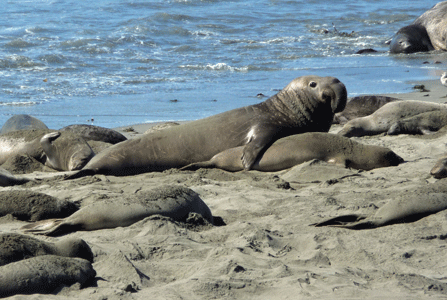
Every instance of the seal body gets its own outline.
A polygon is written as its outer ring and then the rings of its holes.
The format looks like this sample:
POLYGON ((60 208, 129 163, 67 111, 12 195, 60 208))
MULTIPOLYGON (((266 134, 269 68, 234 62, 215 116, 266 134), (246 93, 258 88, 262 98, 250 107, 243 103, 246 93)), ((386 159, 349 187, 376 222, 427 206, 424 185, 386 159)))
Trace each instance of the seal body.
POLYGON ((81 137, 88 142, 89 141, 96 141, 103 142, 111 144, 115 144, 127 140, 125 136, 115 130, 102 127, 98 126, 83 124, 76 124, 74 125, 70 125, 60 129, 59 132, 68 131, 72 132, 81 137))
MULTIPOLYGON (((388 148, 376 146, 364 145, 347 138, 328 133, 312 132, 289 136, 278 140, 270 146, 260 158, 253 166, 253 170, 266 171, 278 171, 286 169, 310 160, 316 159, 346 167, 365 170, 370 170, 376 168, 392 166, 396 166, 404 160, 388 148)), ((244 147, 236 147, 224 151, 214 156, 210 161, 192 164, 181 169, 190 170, 194 170, 200 168, 218 168, 230 171, 241 171, 243 168, 240 157, 244 147)))
POLYGON ((437 111, 433 111, 419 114, 412 117, 406 118, 398 121, 391 125, 391 126, 387 133, 388 135, 407 134, 431 134, 438 131, 443 127, 447 125, 447 110, 441 110, 437 111))
POLYGON ((21 228, 26 232, 49 235, 58 235, 74 231, 82 230, 89 231, 108 228, 123 227, 128 226, 145 218, 157 214, 172 218, 178 221, 184 221, 190 212, 198 213, 205 219, 212 224, 213 218, 209 208, 195 192, 187 188, 179 186, 166 186, 148 191, 141 191, 134 196, 139 201, 123 201, 121 198, 119 202, 111 203, 98 203, 81 209, 65 219, 55 219, 45 220, 27 225, 21 228))
POLYGON ((423 51, 440 50, 447 50, 447 1, 444 1, 437 4, 419 17, 411 24, 400 29, 392 39, 390 43, 390 52, 395 53, 411 53, 423 51))
POLYGON ((2 266, 17 261, 43 255, 56 255, 68 257, 77 257, 85 259, 93 263, 93 254, 86 242, 81 239, 75 238, 69 238, 52 243, 40 240, 31 236, 14 233, 5 233, 0 235, 0 266, 2 266))
POLYGON ((7 186, 20 185, 28 182, 32 180, 25 178, 21 177, 17 177, 15 176, 11 173, 3 168, 0 167, 0 186, 4 186, 3 187, 7 186))
POLYGON ((69 178, 74 178, 89 174, 131 175, 141 173, 183 167, 191 163, 209 160, 214 155, 226 149, 240 146, 244 146, 242 158, 245 169, 250 169, 258 157, 271 143, 282 137, 303 132, 316 131, 327 132, 331 126, 334 113, 338 112, 344 109, 347 97, 346 87, 337 79, 333 77, 303 76, 294 80, 277 94, 263 102, 255 105, 239 108, 206 118, 171 127, 158 132, 148 134, 114 145, 98 154, 85 166, 81 172, 69 178))
POLYGON ((48 130, 48 127, 41 121, 36 118, 26 114, 18 114, 20 115, 15 115, 8 119, 0 130, 0 134, 7 134, 5 133, 21 130, 48 130))
POLYGON ((388 131, 392 125, 402 119, 417 115, 421 113, 433 111, 446 110, 447 106, 446 104, 442 104, 429 102, 410 100, 403 101, 395 101, 384 105, 371 115, 354 119, 345 124, 343 128, 337 133, 347 137, 373 135, 381 134, 388 131))
POLYGON ((18 294, 51 293, 58 288, 65 286, 69 286, 75 283, 80 283, 82 288, 92 282, 96 275, 96 273, 90 262, 84 259, 64 257, 53 255, 44 255, 23 260, 8 264, 4 266, 0 267, 0 297, 6 297, 18 294))

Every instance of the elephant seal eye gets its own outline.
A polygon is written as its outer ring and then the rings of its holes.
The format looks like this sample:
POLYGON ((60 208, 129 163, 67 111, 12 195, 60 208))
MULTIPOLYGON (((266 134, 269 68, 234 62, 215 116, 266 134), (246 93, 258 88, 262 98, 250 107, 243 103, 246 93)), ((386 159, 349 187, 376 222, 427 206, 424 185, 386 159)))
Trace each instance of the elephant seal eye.
POLYGON ((315 88, 317 85, 317 83, 312 81, 312 82, 309 83, 309 86, 313 88, 315 88))

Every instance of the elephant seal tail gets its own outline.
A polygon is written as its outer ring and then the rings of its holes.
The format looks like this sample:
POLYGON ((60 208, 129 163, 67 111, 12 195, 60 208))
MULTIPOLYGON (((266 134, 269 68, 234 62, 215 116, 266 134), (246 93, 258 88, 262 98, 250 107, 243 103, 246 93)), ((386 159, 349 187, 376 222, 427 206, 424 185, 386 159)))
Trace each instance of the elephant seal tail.
MULTIPOLYGON (((195 171, 201 168, 213 168, 217 166, 212 162, 210 161, 203 161, 205 162, 192 163, 184 167, 180 168, 180 170, 186 170, 195 171)), ((76 175, 75 173, 74 175, 76 175)))
POLYGON ((367 220, 365 215, 349 214, 351 215, 346 215, 333 218, 322 222, 311 224, 309 225, 312 226, 319 227, 326 226, 342 228, 353 229, 368 229, 376 227, 367 220))
POLYGON ((63 180, 70 180, 80 178, 87 176, 92 176, 96 174, 96 172, 94 170, 90 169, 82 169, 75 173, 64 178, 63 180))
POLYGON ((46 219, 48 220, 43 220, 22 226, 20 229, 21 230, 27 233, 31 233, 39 235, 50 235, 56 231, 57 230, 58 230, 64 220, 65 219, 46 219))

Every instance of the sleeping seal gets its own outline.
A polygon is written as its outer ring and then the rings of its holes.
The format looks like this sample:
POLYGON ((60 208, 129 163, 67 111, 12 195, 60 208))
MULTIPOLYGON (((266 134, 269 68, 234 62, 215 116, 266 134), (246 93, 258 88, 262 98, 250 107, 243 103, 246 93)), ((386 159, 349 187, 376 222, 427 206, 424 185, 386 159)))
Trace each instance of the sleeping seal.
POLYGON ((447 39, 447 1, 438 3, 419 17, 411 24, 400 29, 392 39, 390 42, 390 52, 395 53, 410 53, 435 50, 447 50, 446 37, 447 39))
MULTIPOLYGON (((404 160, 389 149, 380 146, 364 145, 347 138, 328 133, 313 132, 289 136, 275 141, 255 163, 252 169, 261 171, 272 172, 286 169, 310 160, 316 159, 346 167, 365 170, 370 170, 376 168, 392 166, 396 166, 404 160)), ((195 170, 199 168, 218 168, 229 171, 239 171, 244 170, 240 158, 244 147, 236 147, 224 151, 212 157, 210 161, 190 164, 181 170, 195 170)))
POLYGON ((391 126, 387 133, 388 135, 407 134, 425 134, 425 135, 434 133, 438 131, 443 127, 447 125, 447 110, 437 110, 439 111, 434 111, 422 113, 411 117, 400 120, 391 125, 391 126))
POLYGON ((148 191, 141 191, 135 194, 136 202, 135 199, 125 202, 121 198, 119 202, 105 203, 97 203, 83 208, 65 219, 51 219, 25 225, 21 229, 28 232, 53 236, 79 230, 90 231, 101 229, 121 227, 128 226, 145 218, 157 214, 172 218, 178 221, 184 221, 190 212, 198 213, 211 224, 213 223, 213 218, 210 210, 197 193, 185 187, 179 186, 166 186, 148 191))
POLYGON ((13 116, 6 121, 0 130, 0 134, 5 134, 9 132, 21 130, 48 130, 48 127, 41 121, 36 118, 26 114, 19 114, 13 116))
POLYGON ((76 178, 97 173, 122 176, 183 167, 191 163, 209 160, 214 155, 224 150, 235 147, 244 146, 242 157, 244 169, 251 169, 259 155, 272 143, 279 138, 294 134, 313 131, 327 132, 331 126, 334 113, 344 110, 348 93, 343 83, 333 77, 304 76, 295 79, 280 92, 261 103, 232 110, 206 118, 186 123, 119 143, 99 153, 79 172, 67 178, 76 178))

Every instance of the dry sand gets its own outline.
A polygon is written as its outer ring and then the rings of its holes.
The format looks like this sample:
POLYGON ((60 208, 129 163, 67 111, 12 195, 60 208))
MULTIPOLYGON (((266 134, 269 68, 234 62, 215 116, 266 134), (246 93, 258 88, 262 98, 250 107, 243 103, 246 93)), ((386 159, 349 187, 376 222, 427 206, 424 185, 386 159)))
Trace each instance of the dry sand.
MULTIPOLYGON (((373 213, 393 197, 407 193, 416 187, 426 186, 439 181, 429 176, 429 171, 439 156, 446 151, 447 135, 437 134, 429 137, 402 135, 353 138, 359 142, 389 147, 407 161, 399 166, 361 172, 320 163, 305 163, 292 169, 275 173, 245 172, 231 173, 219 170, 179 171, 175 170, 124 177, 97 175, 69 181, 46 180, 39 184, 28 184, 4 189, 29 189, 74 202, 83 206, 106 199, 121 198, 142 189, 175 183, 195 190, 210 208, 214 215, 226 225, 189 227, 159 216, 149 217, 131 226, 87 232, 76 232, 68 235, 84 239, 91 247, 95 256, 93 265, 98 277, 97 286, 80 289, 76 286, 64 289, 57 295, 13 296, 16 299, 275 299, 447 299, 447 212, 440 212, 415 222, 359 231, 327 227, 317 228, 309 225, 339 215, 353 213, 373 213)), ((437 81, 423 83, 429 92, 417 91, 402 95, 393 95, 400 98, 441 102, 446 101, 447 89, 437 81)), ((26 223, 7 216, 0 219, 0 232, 17 232, 26 223)), ((154 124, 139 124, 119 129, 130 137, 142 133, 154 124), (130 127, 134 131, 124 131, 130 127)), ((34 172, 31 177, 55 176, 53 173, 34 172)), ((40 237, 48 242, 67 237, 40 237)), ((342 126, 333 126, 331 132, 338 132, 342 126)))

